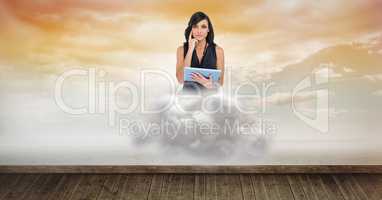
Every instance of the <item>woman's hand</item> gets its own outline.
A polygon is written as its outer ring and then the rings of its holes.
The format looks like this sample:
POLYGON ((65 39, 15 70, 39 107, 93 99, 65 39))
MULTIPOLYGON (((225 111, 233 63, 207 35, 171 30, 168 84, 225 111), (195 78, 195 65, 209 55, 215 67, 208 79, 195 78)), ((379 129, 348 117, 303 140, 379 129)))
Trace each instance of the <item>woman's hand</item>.
POLYGON ((191 74, 192 80, 193 80, 199 83, 208 89, 211 89, 216 87, 216 86, 213 81, 211 76, 210 74, 208 78, 206 78, 202 75, 199 73, 193 73, 191 74))
POLYGON ((189 46, 189 50, 192 50, 189 52, 192 52, 195 48, 198 42, 198 40, 194 38, 192 38, 192 31, 191 29, 189 36, 188 42, 189 46))

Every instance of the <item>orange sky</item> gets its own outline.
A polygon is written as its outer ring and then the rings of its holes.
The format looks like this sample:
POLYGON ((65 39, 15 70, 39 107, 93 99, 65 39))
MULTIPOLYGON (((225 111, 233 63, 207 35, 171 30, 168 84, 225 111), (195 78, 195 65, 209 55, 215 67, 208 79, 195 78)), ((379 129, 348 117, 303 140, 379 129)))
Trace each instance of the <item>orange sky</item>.
POLYGON ((224 47, 227 65, 235 67, 249 67, 256 66, 265 68, 270 71, 279 69, 286 64, 297 61, 322 48, 340 43, 355 41, 381 33, 382 10, 382 1, 369 0, 311 1, 249 1, 245 0, 224 2, 216 0, 178 1, 171 0, 163 1, 113 0, 109 1, 101 0, 0 0, 0 38, 0 54, 1 62, 22 68, 48 68, 69 67, 74 65, 89 66, 109 66, 135 68, 139 66, 161 67, 175 69, 175 50, 183 41, 183 32, 192 13, 200 10, 206 12, 210 17, 215 29, 216 43, 224 47))

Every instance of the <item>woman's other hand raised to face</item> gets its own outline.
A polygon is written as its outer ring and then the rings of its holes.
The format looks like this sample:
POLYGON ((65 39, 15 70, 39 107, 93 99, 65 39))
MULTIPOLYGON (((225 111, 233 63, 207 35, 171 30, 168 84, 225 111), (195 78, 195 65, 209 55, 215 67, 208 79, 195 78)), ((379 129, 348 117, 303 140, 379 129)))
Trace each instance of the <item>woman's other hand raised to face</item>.
POLYGON ((192 29, 190 32, 188 41, 189 47, 190 52, 192 52, 195 48, 198 42, 198 40, 192 37, 193 33, 192 34, 192 29))

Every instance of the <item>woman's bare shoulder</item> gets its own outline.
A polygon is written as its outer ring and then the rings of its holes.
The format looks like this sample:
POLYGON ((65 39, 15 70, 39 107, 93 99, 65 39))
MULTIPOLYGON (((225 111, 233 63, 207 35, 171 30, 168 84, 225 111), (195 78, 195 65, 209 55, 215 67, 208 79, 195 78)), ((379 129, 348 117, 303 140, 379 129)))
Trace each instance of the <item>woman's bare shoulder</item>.
POLYGON ((222 47, 218 45, 215 46, 215 47, 217 54, 224 54, 224 51, 222 47))

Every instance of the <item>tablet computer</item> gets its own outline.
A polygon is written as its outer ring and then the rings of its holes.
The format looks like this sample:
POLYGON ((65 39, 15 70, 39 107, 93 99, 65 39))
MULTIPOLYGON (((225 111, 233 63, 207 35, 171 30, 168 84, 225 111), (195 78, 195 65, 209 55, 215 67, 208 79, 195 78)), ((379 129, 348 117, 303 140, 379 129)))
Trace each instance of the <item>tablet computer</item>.
POLYGON ((192 78, 192 73, 199 73, 203 75, 203 76, 207 78, 211 75, 211 77, 214 82, 220 80, 221 70, 215 69, 200 68, 194 67, 185 67, 184 70, 184 81, 193 81, 192 78))

